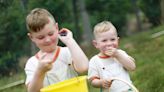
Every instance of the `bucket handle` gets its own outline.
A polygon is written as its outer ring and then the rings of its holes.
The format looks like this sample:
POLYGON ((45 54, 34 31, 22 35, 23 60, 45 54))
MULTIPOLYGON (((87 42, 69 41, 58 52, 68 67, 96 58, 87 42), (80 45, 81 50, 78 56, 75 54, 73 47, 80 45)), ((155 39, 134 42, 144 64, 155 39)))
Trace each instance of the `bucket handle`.
POLYGON ((111 78, 112 81, 117 80, 118 80, 123 82, 132 88, 134 92, 139 92, 137 88, 132 84, 122 79, 115 77, 111 78))

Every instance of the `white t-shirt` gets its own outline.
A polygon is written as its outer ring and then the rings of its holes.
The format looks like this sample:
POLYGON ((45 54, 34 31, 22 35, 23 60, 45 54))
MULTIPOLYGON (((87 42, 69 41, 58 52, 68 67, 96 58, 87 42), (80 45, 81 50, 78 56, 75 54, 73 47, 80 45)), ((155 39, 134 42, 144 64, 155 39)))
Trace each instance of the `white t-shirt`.
MULTIPOLYGON (((92 57, 89 63, 89 67, 88 76, 89 80, 91 80, 95 78, 106 79, 111 79, 109 78, 115 77, 125 80, 130 83, 132 83, 131 81, 128 73, 120 63, 114 58, 108 57, 110 58, 101 58, 97 55, 96 55, 92 57)), ((121 92, 129 89, 129 86, 128 86, 124 83, 120 81, 114 80, 116 81, 113 81, 111 86, 110 88, 110 92, 121 92)), ((109 89, 103 89, 103 92, 109 92, 109 89)), ((122 52, 122 53, 126 54, 125 52, 121 50, 122 52)))
MULTIPOLYGON (((69 50, 67 47, 60 47, 60 51, 58 56, 54 62, 53 65, 52 69, 46 73, 44 80, 44 86, 48 86, 48 85, 56 83, 70 78, 74 77, 78 75, 76 71, 74 70, 72 62, 72 58, 69 50)), ((31 81, 33 77, 39 62, 36 56, 32 56, 27 62, 25 68, 26 77, 26 81, 25 84, 27 84, 31 81)))

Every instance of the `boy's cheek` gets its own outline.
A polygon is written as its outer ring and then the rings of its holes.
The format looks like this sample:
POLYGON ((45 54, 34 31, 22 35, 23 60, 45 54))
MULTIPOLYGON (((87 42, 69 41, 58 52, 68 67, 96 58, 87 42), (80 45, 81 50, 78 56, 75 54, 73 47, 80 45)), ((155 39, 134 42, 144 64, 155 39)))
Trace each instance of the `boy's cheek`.
POLYGON ((117 44, 113 46, 115 47, 113 48, 118 48, 118 44, 117 44))

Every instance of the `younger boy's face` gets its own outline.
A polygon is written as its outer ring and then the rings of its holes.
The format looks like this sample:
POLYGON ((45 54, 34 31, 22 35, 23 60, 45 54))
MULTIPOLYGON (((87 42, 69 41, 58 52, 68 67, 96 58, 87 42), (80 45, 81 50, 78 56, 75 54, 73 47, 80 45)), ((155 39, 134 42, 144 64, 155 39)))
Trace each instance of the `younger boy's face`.
POLYGON ((58 26, 56 23, 55 25, 52 19, 50 19, 50 22, 44 26, 44 28, 37 32, 33 32, 28 34, 28 35, 30 38, 36 45, 41 51, 46 52, 52 52, 56 49, 58 42, 58 26))
POLYGON ((99 33, 97 34, 95 40, 93 42, 94 46, 98 49, 99 49, 102 54, 105 54, 105 51, 108 51, 109 49, 116 48, 118 47, 119 37, 117 35, 116 30, 108 30, 110 31, 99 33))

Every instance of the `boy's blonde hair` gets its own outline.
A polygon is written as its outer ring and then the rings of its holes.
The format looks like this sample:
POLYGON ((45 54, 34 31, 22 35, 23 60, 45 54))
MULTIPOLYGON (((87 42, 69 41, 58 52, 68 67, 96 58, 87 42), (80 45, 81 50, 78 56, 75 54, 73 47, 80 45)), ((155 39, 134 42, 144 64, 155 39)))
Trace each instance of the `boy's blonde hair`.
MULTIPOLYGON (((114 26, 110 21, 103 21, 101 22, 96 25, 95 24, 94 31, 94 36, 96 37, 97 34, 108 31, 112 29, 116 31, 116 28, 114 26)), ((116 33, 117 33, 118 32, 116 32, 116 33)))
POLYGON ((54 20, 55 23, 55 20, 51 14, 45 9, 41 8, 36 8, 34 9, 27 15, 26 19, 26 23, 27 29, 31 32, 37 32, 41 30, 39 29, 42 29, 45 25, 49 23, 50 20, 48 19, 51 18, 54 20))

